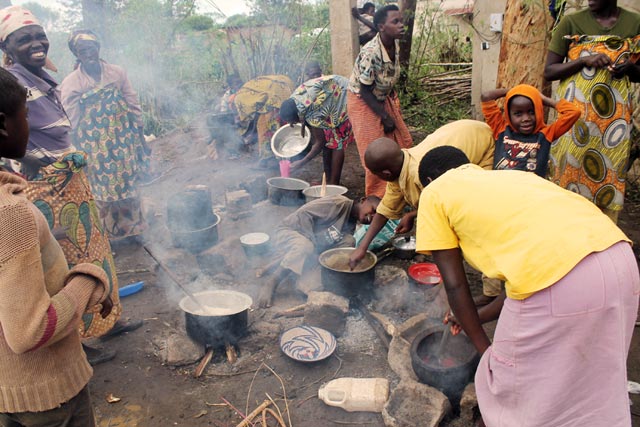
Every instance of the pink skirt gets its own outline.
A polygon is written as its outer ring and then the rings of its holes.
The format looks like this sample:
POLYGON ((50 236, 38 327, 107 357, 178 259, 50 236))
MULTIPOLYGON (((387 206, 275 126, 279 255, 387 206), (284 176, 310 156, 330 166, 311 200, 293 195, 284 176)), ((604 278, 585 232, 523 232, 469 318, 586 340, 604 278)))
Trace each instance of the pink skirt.
POLYGON ((499 318, 492 346, 484 353, 475 376, 475 383, 480 411, 487 427, 580 426, 631 427, 627 385, 626 363, 637 314, 640 291, 640 281, 637 262, 628 242, 619 242, 604 251, 590 254, 558 282, 524 300, 507 299, 499 318))

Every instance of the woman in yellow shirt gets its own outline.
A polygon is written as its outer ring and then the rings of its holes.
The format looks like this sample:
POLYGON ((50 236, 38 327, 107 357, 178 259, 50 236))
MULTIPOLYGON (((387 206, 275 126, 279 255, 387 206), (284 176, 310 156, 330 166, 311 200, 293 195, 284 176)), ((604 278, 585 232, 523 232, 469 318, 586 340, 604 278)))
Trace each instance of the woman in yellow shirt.
POLYGON ((626 362, 637 312, 640 281, 637 264, 628 237, 594 205, 582 196, 568 191, 534 174, 512 170, 486 171, 471 163, 459 149, 445 146, 433 149, 424 156, 419 167, 420 180, 425 187, 420 198, 417 221, 417 251, 431 253, 441 272, 455 321, 466 333, 482 356, 475 378, 479 407, 487 426, 627 426, 631 424, 626 386, 626 362), (476 312, 462 263, 463 259, 489 277, 505 281, 506 293, 476 312), (499 317, 492 344, 481 326, 483 322, 495 319, 499 317))

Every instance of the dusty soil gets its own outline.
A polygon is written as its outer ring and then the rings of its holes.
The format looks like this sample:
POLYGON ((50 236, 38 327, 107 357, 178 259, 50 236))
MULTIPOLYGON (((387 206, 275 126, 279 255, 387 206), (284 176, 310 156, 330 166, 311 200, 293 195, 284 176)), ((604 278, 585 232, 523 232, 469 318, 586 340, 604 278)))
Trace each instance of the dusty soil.
MULTIPOLYGON (((303 303, 305 298, 290 285, 281 285, 270 309, 253 308, 249 314, 249 334, 239 342, 239 357, 235 364, 228 363, 222 351, 216 352, 211 363, 200 378, 193 378, 195 364, 176 367, 163 364, 163 354, 167 337, 184 333, 184 316, 177 304, 184 295, 138 244, 125 242, 114 246, 120 286, 142 280, 145 284, 143 291, 123 299, 124 318, 144 319, 144 326, 138 330, 104 341, 95 340, 92 344, 117 350, 117 356, 113 361, 96 366, 90 388, 100 427, 145 426, 236 426, 242 419, 236 412, 248 413, 269 397, 273 399, 291 425, 312 427, 355 425, 384 426, 381 415, 373 413, 351 413, 326 405, 317 398, 317 390, 323 382, 340 377, 382 377, 390 379, 393 390, 399 379, 387 364, 387 354, 380 340, 359 311, 350 310, 346 332, 338 341, 337 351, 325 361, 307 364, 293 361, 281 352, 278 343, 280 332, 302 323, 302 318, 274 318, 274 313, 303 303), (121 398, 110 404, 108 397, 121 398)), ((238 237, 246 232, 259 231, 270 233, 281 218, 295 208, 273 206, 267 200, 254 205, 249 215, 233 221, 225 210, 225 192, 238 190, 241 182, 253 182, 251 189, 259 193, 266 177, 276 175, 276 170, 267 173, 249 169, 254 161, 249 153, 234 161, 225 160, 223 151, 215 161, 207 155, 207 131, 198 128, 166 136, 153 142, 155 166, 164 176, 143 188, 151 226, 144 242, 173 272, 191 292, 203 289, 237 289, 257 298, 260 280, 255 277, 255 269, 269 259, 248 259, 242 251, 238 237), (168 197, 193 184, 207 185, 212 193, 214 209, 221 217, 218 243, 199 258, 188 252, 173 247, 166 224, 166 205, 168 197)), ((348 197, 363 196, 364 173, 360 165, 355 146, 349 146, 341 183, 349 188, 348 197)), ((411 299, 414 303, 399 312, 385 314, 398 323, 422 311, 430 290, 411 284, 411 299)), ((628 203, 619 224, 636 242, 640 241, 640 203, 628 203)), ((640 383, 640 328, 636 328, 629 361, 629 379, 640 383)), ((321 160, 318 156, 305 170, 295 176, 312 183, 321 182, 321 160)), ((640 395, 632 395, 633 426, 640 427, 640 395)), ((411 262, 388 257, 380 263, 407 268, 411 262)), ((474 294, 481 293, 478 274, 471 274, 474 294)), ((454 420, 446 420, 442 426, 460 425, 454 420)), ((419 142, 424 135, 416 133, 413 138, 419 142)))

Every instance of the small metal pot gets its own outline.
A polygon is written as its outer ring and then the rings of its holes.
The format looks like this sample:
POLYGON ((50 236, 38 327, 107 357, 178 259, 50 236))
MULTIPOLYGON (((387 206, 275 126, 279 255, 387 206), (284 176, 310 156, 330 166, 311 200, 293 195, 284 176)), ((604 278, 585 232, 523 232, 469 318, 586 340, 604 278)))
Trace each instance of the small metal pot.
POLYGON ((212 348, 222 347, 228 344, 235 345, 239 339, 247 334, 248 316, 249 308, 253 302, 250 296, 240 292, 228 290, 213 290, 195 293, 194 296, 200 304, 209 309, 205 314, 189 296, 182 299, 179 304, 185 315, 186 330, 189 337, 199 343, 212 348))
POLYGON ((321 266, 321 282, 326 290, 345 297, 351 297, 356 295, 360 295, 366 298, 370 296, 375 278, 375 266, 377 262, 377 256, 368 250, 365 257, 356 267, 353 271, 349 269, 348 259, 355 248, 334 248, 321 253, 319 257, 319 262, 321 266))
POLYGON ((267 180, 269 200, 274 204, 288 206, 301 206, 305 201, 302 191, 311 185, 305 181, 296 178, 280 177, 272 177, 267 180))
POLYGON ((392 239, 392 243, 394 250, 394 255, 401 259, 412 259, 416 254, 416 240, 414 236, 399 236, 392 239))
POLYGON ((240 237, 240 242, 246 255, 250 257, 262 255, 268 252, 270 245, 270 238, 268 234, 259 232, 254 232, 245 234, 240 237))
POLYGON ((454 407, 458 406, 463 391, 467 384, 473 381, 474 376, 480 357, 469 338, 463 333, 448 338, 446 351, 442 351, 444 355, 455 355, 455 361, 446 365, 438 360, 437 354, 443 332, 442 326, 435 325, 417 335, 411 346, 410 352, 412 367, 420 381, 440 390, 447 396, 454 407))

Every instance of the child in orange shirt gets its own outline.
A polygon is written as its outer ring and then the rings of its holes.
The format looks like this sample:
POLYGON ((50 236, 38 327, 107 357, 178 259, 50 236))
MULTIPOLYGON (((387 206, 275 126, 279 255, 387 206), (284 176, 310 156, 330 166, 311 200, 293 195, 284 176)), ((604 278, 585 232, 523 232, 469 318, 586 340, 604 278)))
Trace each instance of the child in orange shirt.
POLYGON ((570 102, 563 99, 556 101, 543 95, 533 86, 521 84, 509 90, 505 89, 497 89, 485 92, 481 94, 482 110, 486 122, 492 129, 496 141, 494 159, 494 169, 508 169, 530 171, 544 178, 546 175, 550 149, 552 143, 571 128, 580 116, 580 110, 570 102), (544 121, 543 105, 554 108, 558 111, 558 120, 552 124, 546 125, 544 121), (506 107, 503 114, 495 100, 505 96, 506 107))

